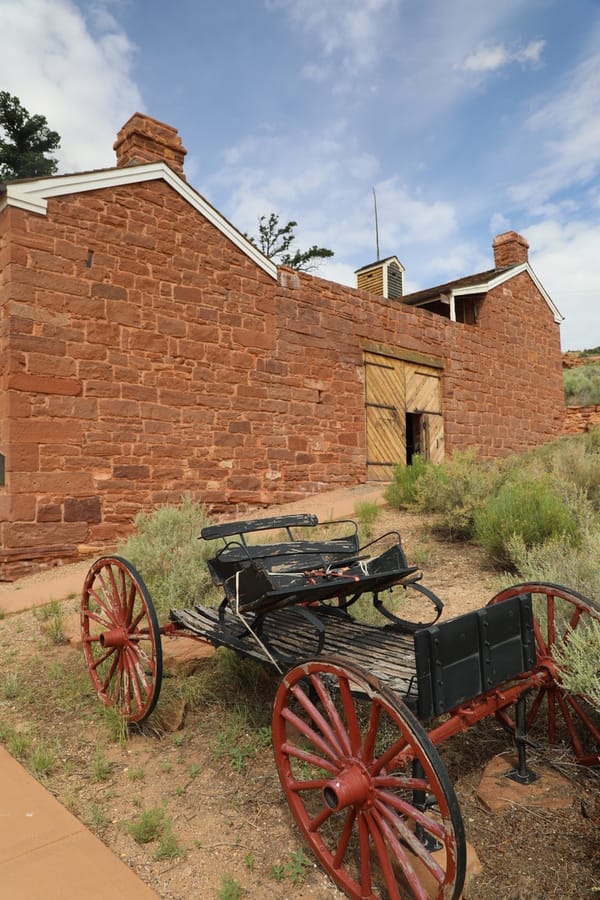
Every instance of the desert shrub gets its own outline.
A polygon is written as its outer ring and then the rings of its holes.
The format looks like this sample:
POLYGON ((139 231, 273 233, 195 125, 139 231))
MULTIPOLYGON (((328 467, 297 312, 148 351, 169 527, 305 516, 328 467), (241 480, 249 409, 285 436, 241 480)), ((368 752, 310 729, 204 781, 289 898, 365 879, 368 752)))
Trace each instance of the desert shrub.
POLYGON ((420 511, 439 514, 433 529, 452 539, 468 539, 473 536, 475 515, 486 503, 488 499, 504 476, 502 467, 498 464, 484 464, 477 461, 477 449, 472 448, 464 451, 458 451, 440 465, 430 465, 425 469, 415 485, 414 493, 416 506, 420 511))
POLYGON ((600 424, 596 424, 591 427, 590 431, 586 433, 584 441, 587 452, 600 452, 600 424))
POLYGON ((514 571, 524 581, 547 582, 566 586, 581 593, 600 609, 600 568, 597 563, 600 556, 600 530, 596 528, 583 534, 580 545, 575 547, 561 535, 556 535, 538 544, 527 546, 521 535, 514 535, 507 541, 507 551, 514 569, 503 578, 502 587, 514 583, 514 571))
POLYGON ((586 435, 559 439, 528 455, 528 464, 521 467, 521 471, 543 471, 552 475, 558 488, 562 491, 567 501, 578 493, 582 494, 591 501, 596 510, 600 510, 600 430, 586 435))
POLYGON ((600 404, 600 365, 589 364, 571 369, 565 369, 563 374, 565 397, 566 405, 585 406, 591 406, 600 404))
POLYGON ((214 554, 214 543, 199 540, 200 529, 208 522, 205 508, 186 495, 178 506, 163 506, 150 513, 139 513, 135 520, 136 531, 119 549, 118 553, 133 563, 145 581, 159 616, 167 614, 171 607, 188 606, 201 600, 206 601, 206 596, 212 587, 205 560, 214 554))
POLYGON ((385 490, 384 497, 390 506, 400 509, 413 507, 416 503, 416 487, 420 479, 428 469, 432 468, 432 463, 423 460, 419 454, 415 454, 412 458, 412 463, 406 466, 401 464, 396 465, 393 470, 393 481, 385 490))
POLYGON ((476 512, 474 521, 476 538, 496 562, 514 565, 509 549, 509 542, 513 535, 521 536, 526 549, 555 537, 563 537, 565 544, 574 546, 581 542, 581 532, 575 516, 562 497, 551 476, 544 475, 532 480, 526 476, 514 476, 508 479, 480 510, 476 512))
POLYGON ((570 693, 584 695, 596 709, 600 710, 600 621, 591 621, 574 630, 571 630, 568 640, 562 646, 557 646, 555 651, 560 670, 561 682, 570 693))
POLYGON ((360 501, 355 504, 354 510, 355 516, 358 521, 359 531, 359 536, 361 543, 371 538, 373 533, 373 526, 380 513, 380 508, 375 502, 367 501, 360 501))
POLYGON ((207 658, 202 667, 198 671, 181 682, 178 693, 183 697, 190 708, 222 707, 224 713, 231 715, 234 709, 242 723, 241 730, 270 725, 274 689, 277 683, 270 671, 254 660, 241 657, 231 650, 221 647, 218 652, 207 658))

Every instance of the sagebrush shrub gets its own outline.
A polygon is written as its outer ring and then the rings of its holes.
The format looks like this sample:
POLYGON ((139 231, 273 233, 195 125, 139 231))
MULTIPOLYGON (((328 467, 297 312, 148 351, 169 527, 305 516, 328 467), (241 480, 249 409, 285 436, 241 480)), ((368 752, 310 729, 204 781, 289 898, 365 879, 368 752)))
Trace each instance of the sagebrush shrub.
POLYGON ((570 631, 567 641, 562 646, 557 646, 555 653, 560 669, 561 683, 569 692, 585 696, 596 709, 600 710, 600 621, 591 621, 576 629, 570 631))
POLYGON ((563 375, 566 405, 584 406, 591 406, 600 404, 600 366, 591 364, 564 370, 563 375))
POLYGON ((200 529, 209 522, 205 508, 186 495, 178 506, 163 506, 150 513, 139 513, 135 520, 136 531, 117 551, 132 563, 140 573, 146 584, 159 617, 166 615, 171 607, 186 607, 205 599, 212 586, 206 562, 214 553, 214 543, 199 540, 200 529))
POLYGON ((475 515, 486 503, 488 499, 504 476, 501 464, 483 463, 478 462, 476 449, 472 448, 462 451, 457 451, 440 465, 429 465, 422 474, 415 486, 415 501, 419 511, 437 513, 438 517, 434 529, 453 539, 468 539, 473 536, 475 515))
POLYGON ((573 489, 588 498, 592 503, 596 510, 600 510, 600 446, 596 446, 594 438, 591 433, 583 439, 570 437, 550 444, 536 456, 544 462, 544 469, 554 477, 558 488, 563 490, 565 497, 573 496, 573 489))
MULTIPOLYGON (((580 546, 574 547, 570 541, 559 535, 532 546, 527 546, 521 536, 513 535, 507 543, 507 552, 512 566, 523 581, 536 581, 563 585, 581 593, 600 608, 600 567, 598 563, 600 556, 600 530, 594 529, 583 533, 580 546)), ((506 574, 502 582, 502 587, 514 583, 514 571, 506 574)))
POLYGON ((475 515, 474 528, 476 538, 487 551, 494 561, 505 564, 514 564, 510 554, 510 539, 516 536, 521 538, 525 547, 529 548, 553 538, 562 538, 565 546, 575 546, 581 542, 581 531, 575 515, 566 503, 551 476, 543 475, 531 481, 526 475, 518 476, 512 475, 475 515))
POLYGON ((410 465, 397 464, 393 470, 393 481, 386 489, 384 493, 385 500, 392 506, 399 509, 410 508, 416 504, 416 487, 419 480, 428 469, 432 467, 432 463, 424 460, 419 454, 414 454, 410 465))

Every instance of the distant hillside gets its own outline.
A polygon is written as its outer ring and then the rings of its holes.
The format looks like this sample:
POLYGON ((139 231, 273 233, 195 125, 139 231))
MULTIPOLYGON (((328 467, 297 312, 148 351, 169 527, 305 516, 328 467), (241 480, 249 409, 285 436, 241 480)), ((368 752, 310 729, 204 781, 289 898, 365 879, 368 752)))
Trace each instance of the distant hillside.
POLYGON ((565 406, 574 406, 587 407, 600 405, 600 347, 592 350, 572 351, 563 354, 563 370, 565 397, 565 406))

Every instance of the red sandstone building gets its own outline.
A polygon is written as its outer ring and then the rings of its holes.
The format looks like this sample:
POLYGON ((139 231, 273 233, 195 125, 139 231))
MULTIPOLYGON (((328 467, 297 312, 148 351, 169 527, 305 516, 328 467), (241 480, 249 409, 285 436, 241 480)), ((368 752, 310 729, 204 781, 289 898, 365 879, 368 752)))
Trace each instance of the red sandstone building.
POLYGON ((293 501, 318 490, 389 478, 393 463, 407 463, 415 450, 437 461, 458 448, 478 445, 484 457, 497 457, 547 441, 561 433, 564 410, 558 312, 529 265, 526 240, 512 231, 494 239, 494 268, 417 294, 402 296, 402 267, 395 257, 358 270, 356 290, 273 265, 186 182, 183 172, 184 151, 176 130, 136 113, 122 129, 115 145, 118 165, 113 169, 9 183, 0 196, 0 571, 12 571, 18 561, 75 556, 81 543, 111 541, 128 527, 137 511, 177 501, 187 492, 216 510, 293 501))

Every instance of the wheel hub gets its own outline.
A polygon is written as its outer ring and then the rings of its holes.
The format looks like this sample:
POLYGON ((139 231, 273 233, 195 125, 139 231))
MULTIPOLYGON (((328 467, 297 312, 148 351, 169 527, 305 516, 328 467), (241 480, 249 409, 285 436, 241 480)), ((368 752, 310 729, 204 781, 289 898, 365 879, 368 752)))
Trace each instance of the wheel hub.
POLYGON ((99 637, 99 643, 104 648, 114 648, 121 649, 127 644, 128 638, 127 629, 117 627, 102 633, 99 637))
POLYGON ((371 804, 373 790, 370 776, 364 767, 357 762, 350 762, 342 771, 323 788, 323 798, 328 807, 334 811, 339 811, 351 805, 365 806, 371 804))

